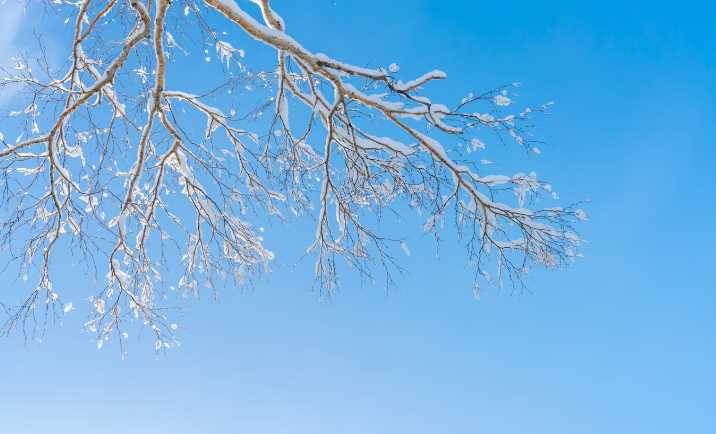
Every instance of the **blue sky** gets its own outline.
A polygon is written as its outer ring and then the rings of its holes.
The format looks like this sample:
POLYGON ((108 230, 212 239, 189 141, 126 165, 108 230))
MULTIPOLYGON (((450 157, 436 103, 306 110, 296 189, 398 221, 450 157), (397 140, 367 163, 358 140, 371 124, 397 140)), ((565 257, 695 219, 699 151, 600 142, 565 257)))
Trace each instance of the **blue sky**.
MULTIPOLYGON (((541 155, 512 162, 550 179, 565 200, 589 199, 590 221, 580 229, 588 241, 584 259, 565 272, 533 274, 529 282, 530 294, 513 295, 488 289, 479 301, 473 298, 461 251, 448 242, 437 260, 430 242, 413 235, 407 273, 389 293, 346 277, 341 292, 329 303, 319 303, 310 288, 311 263, 279 268, 250 291, 224 292, 221 304, 206 299, 187 306, 182 348, 156 358, 148 342, 134 343, 125 362, 112 348, 96 351, 92 337, 81 332, 76 319, 50 332, 42 344, 24 344, 17 335, 0 343, 0 433, 122 433, 153 434, 201 432, 255 434, 302 433, 537 433, 711 433, 716 431, 716 347, 716 280, 713 275, 716 166, 716 35, 709 21, 715 10, 704 1, 660 6, 650 2, 601 2, 588 5, 581 2, 473 2, 348 0, 274 1, 295 37, 309 48, 370 66, 399 62, 406 77, 439 67, 451 77, 437 89, 446 98, 519 80, 525 101, 556 101, 552 114, 539 122, 537 132, 549 142, 541 155)), ((302 249, 306 240, 274 228, 289 248, 302 249)), ((77 275, 69 271, 62 278, 70 282, 77 275)), ((14 284, 8 282, 0 291, 12 291, 14 284)))

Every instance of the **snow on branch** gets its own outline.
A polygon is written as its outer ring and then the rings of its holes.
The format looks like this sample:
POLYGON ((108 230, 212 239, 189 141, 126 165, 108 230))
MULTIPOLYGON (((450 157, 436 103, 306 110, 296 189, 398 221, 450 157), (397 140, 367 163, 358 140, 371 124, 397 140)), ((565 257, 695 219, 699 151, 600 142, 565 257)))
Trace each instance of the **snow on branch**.
POLYGON ((268 270, 275 256, 263 237, 261 223, 268 217, 284 220, 305 214, 315 217, 315 229, 305 251, 315 259, 315 273, 321 292, 330 295, 337 287, 343 263, 371 281, 379 269, 388 275, 401 268, 394 250, 410 251, 400 234, 381 233, 379 222, 383 214, 413 212, 421 222, 417 229, 441 238, 447 218, 453 221, 475 271, 475 282, 522 284, 524 276, 534 264, 550 268, 566 265, 576 257, 581 242, 571 225, 587 216, 575 207, 537 206, 558 199, 550 184, 531 173, 502 174, 484 173, 493 166, 483 157, 487 141, 514 142, 518 149, 537 154, 540 148, 529 132, 532 117, 549 105, 512 111, 514 85, 467 96, 454 105, 431 100, 428 93, 434 82, 447 80, 447 74, 437 69, 412 79, 398 78, 400 67, 366 68, 308 49, 286 32, 286 23, 268 0, 252 0, 257 9, 249 12, 232 0, 115 0, 104 2, 84 0, 71 4, 47 3, 58 19, 71 14, 71 35, 66 41, 68 61, 59 68, 42 55, 15 58, 15 66, 1 69, 0 88, 14 89, 16 109, 7 112, 0 154, 5 208, 0 216, 0 241, 23 278, 36 275, 36 283, 20 303, 2 305, 7 317, 0 334, 20 328, 26 335, 36 333, 38 311, 50 318, 68 314, 78 303, 66 300, 54 284, 52 261, 68 249, 103 282, 89 299, 91 312, 85 326, 96 334, 98 348, 114 337, 125 349, 128 324, 136 322, 152 330, 157 351, 178 344, 169 306, 172 299, 213 291, 220 282, 242 283, 268 270), (209 63, 213 50, 218 54, 224 82, 212 83, 202 77, 187 85, 176 85, 179 65, 209 63), (240 37, 251 37, 276 55, 276 68, 257 72, 246 66, 240 37), (230 102, 242 88, 245 113, 238 113, 230 102), (211 26, 216 23, 232 25, 229 36, 211 26), (211 47, 191 55, 193 46, 211 47))

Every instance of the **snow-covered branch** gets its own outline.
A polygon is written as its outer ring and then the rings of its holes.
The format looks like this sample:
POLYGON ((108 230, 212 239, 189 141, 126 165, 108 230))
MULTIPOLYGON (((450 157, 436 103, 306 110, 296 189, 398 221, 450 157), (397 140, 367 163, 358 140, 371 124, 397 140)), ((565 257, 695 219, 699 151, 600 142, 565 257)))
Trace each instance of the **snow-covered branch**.
POLYGON ((515 86, 502 87, 449 104, 428 97, 431 85, 448 79, 446 73, 436 69, 417 77, 402 77, 396 63, 384 68, 368 68, 308 49, 287 33, 287 24, 268 0, 253 0, 255 10, 246 10, 233 0, 118 0, 103 2, 84 0, 71 4, 48 3, 59 17, 71 12, 74 23, 67 47, 68 61, 59 68, 42 56, 17 59, 14 67, 1 70, 0 87, 17 90, 6 124, 20 134, 13 144, 1 137, 0 168, 3 172, 2 196, 6 206, 0 218, 0 238, 23 276, 37 276, 36 284, 22 301, 6 308, 8 318, 0 332, 27 328, 43 305, 46 317, 67 313, 75 307, 53 288, 53 262, 60 244, 74 252, 89 269, 103 276, 103 286, 89 298, 92 312, 85 326, 96 334, 99 347, 114 336, 125 347, 127 324, 136 321, 152 329, 157 350, 175 345, 177 328, 167 310, 172 294, 198 296, 201 287, 214 288, 218 281, 241 282, 268 269, 275 256, 253 224, 270 217, 287 220, 291 214, 314 216, 316 227, 305 251, 315 258, 315 273, 322 292, 333 293, 345 264, 372 280, 375 270, 401 270, 394 249, 408 250, 400 234, 380 232, 378 223, 386 211, 397 214, 413 212, 423 221, 417 227, 439 239, 451 213, 478 282, 522 284, 523 277, 534 264, 552 268, 569 263, 578 253, 580 242, 571 225, 587 215, 576 207, 536 206, 556 198, 551 185, 538 179, 535 173, 491 174, 484 155, 487 140, 511 141, 523 152, 540 153, 529 133, 532 116, 547 109, 547 105, 512 111, 515 86), (179 63, 210 61, 208 48, 198 58, 183 47, 214 46, 224 72, 223 83, 198 78, 185 87, 175 85, 179 63), (275 53, 275 69, 257 72, 241 64, 244 54, 210 23, 231 24, 234 38, 251 37, 275 53), (220 95, 240 82, 253 93, 242 96, 255 107, 239 115, 220 95), (167 259, 174 255, 181 257, 180 273, 176 263, 167 259))

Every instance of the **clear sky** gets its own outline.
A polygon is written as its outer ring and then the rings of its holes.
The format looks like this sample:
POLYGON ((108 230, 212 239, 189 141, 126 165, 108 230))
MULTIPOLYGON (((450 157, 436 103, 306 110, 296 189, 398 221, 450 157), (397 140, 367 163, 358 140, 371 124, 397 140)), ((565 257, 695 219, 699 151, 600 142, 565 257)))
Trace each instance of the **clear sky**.
MULTIPOLYGON (((292 32, 306 47, 370 66, 399 62, 406 77, 438 67, 451 76, 439 89, 448 97, 519 80, 523 85, 519 92, 530 101, 556 100, 552 115, 540 121, 537 132, 549 142, 541 156, 520 162, 554 183, 564 200, 589 199, 590 221, 580 229, 586 239, 585 258, 565 272, 537 273, 529 281, 530 294, 512 295, 489 289, 475 301, 461 251, 445 248, 437 260, 429 240, 412 239, 407 273, 390 293, 346 277, 341 292, 329 303, 320 303, 310 289, 310 263, 278 269, 248 292, 224 292, 221 304, 206 300, 187 305, 182 347, 156 358, 149 342, 134 342, 125 362, 112 347, 97 351, 92 337, 80 330, 78 318, 50 332, 42 344, 26 344, 17 336, 0 342, 0 434, 93 434, 238 433, 242 434, 323 433, 633 434, 716 433, 716 280, 713 273, 716 170, 716 35, 711 2, 496 2, 413 0, 274 0, 292 32)), ((276 228, 286 244, 302 249, 306 240, 276 228)), ((0 31, 0 53, 6 57, 10 38, 0 31)), ((14 291, 14 283, 2 282, 0 292, 14 291)), ((62 278, 69 281, 77 276, 70 267, 62 278)))

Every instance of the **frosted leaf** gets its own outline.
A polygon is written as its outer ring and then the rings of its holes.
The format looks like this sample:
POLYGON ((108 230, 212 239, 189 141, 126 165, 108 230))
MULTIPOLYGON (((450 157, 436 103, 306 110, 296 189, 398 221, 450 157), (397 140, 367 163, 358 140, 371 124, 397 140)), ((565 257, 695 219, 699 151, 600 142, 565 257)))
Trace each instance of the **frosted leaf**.
POLYGON ((143 65, 142 67, 134 69, 135 74, 140 78, 141 83, 145 84, 148 80, 148 73, 145 67, 143 65))
POLYGON ((87 143, 91 137, 91 133, 86 131, 81 131, 76 134, 76 137, 78 141, 83 143, 87 143))
POLYGON ((480 182, 492 186, 502 185, 506 184, 513 179, 509 177, 504 175, 488 175, 480 178, 480 182))
POLYGON ((37 106, 35 103, 31 103, 24 109, 24 113, 27 114, 32 114, 37 113, 37 106))
POLYGON ((66 155, 71 158, 79 158, 83 161, 84 161, 84 157, 82 149, 80 146, 76 146, 72 147, 68 146, 66 148, 66 155))
POLYGON ((581 209, 577 209, 575 212, 575 217, 581 221, 585 221, 588 220, 588 216, 586 212, 585 211, 581 209))
POLYGON ((166 31, 167 45, 171 47, 173 46, 177 46, 176 40, 175 39, 171 32, 166 31))
POLYGON ((239 49, 234 48, 229 42, 223 41, 218 41, 216 44, 216 50, 218 55, 222 62, 226 62, 227 67, 229 66, 229 62, 236 52, 240 57, 244 58, 244 51, 239 49))
POLYGON ((63 312, 66 313, 68 313, 74 309, 72 301, 68 303, 64 304, 63 308, 63 312))
POLYGON ((396 63, 391 63, 388 67, 389 72, 393 73, 397 73, 400 69, 400 66, 396 63))
POLYGON ((85 212, 91 212, 96 208, 99 203, 99 199, 97 197, 93 196, 92 196, 83 195, 79 197, 79 200, 86 203, 85 212))
POLYGON ((494 103, 499 106, 509 106, 511 103, 511 99, 505 95, 499 94, 501 95, 496 95, 493 99, 494 103))
POLYGON ((486 146, 483 142, 476 138, 473 138, 470 143, 471 144, 471 148, 474 152, 475 151, 479 149, 483 149, 483 151, 486 147, 486 146))
POLYGON ((93 320, 85 324, 85 326, 89 332, 95 333, 97 330, 96 321, 93 320))
POLYGON ((43 167, 41 166, 37 166, 39 167, 31 168, 25 168, 23 167, 15 168, 15 171, 25 176, 29 176, 37 174, 42 172, 43 171, 43 167))
POLYGON ((101 337, 97 339, 96 343, 97 349, 102 349, 102 348, 104 344, 104 341, 101 337))
POLYGON ((46 223, 48 222, 50 218, 55 213, 49 211, 43 206, 44 207, 39 207, 36 212, 36 218, 41 220, 46 223))
POLYGON ((402 242, 401 241, 400 246, 403 252, 406 256, 411 256, 411 250, 410 250, 408 245, 404 242, 402 242))
POLYGON ((94 306, 97 313, 101 315, 105 313, 105 302, 102 298, 98 298, 94 300, 94 306))
POLYGON ((475 113, 474 116, 475 116, 482 122, 487 123, 491 123, 495 121, 495 117, 493 115, 489 114, 485 114, 475 113))

